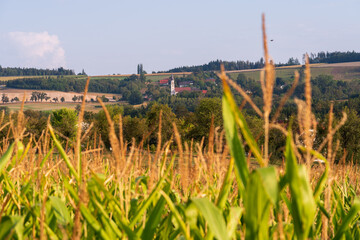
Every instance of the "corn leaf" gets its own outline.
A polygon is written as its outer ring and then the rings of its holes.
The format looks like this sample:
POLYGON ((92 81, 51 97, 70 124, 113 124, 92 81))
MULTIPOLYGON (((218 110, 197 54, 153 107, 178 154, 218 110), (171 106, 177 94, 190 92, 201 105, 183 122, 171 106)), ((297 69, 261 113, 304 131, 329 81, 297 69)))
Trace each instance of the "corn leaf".
POLYGON ((13 216, 6 216, 2 218, 0 225, 0 239, 13 239, 12 237, 14 233, 16 235, 17 239, 22 240, 23 238, 23 233, 24 229, 23 225, 24 219, 22 216, 18 216, 17 215, 13 216))
POLYGON ((70 223, 70 215, 68 210, 66 206, 60 198, 54 196, 50 196, 49 198, 53 211, 54 209, 54 214, 59 224, 64 225, 64 226, 70 223))
POLYGON ((240 219, 243 212, 243 209, 239 207, 232 207, 230 209, 227 221, 227 227, 228 237, 231 239, 235 239, 235 232, 239 223, 240 223, 240 219))
MULTIPOLYGON (((150 215, 146 222, 145 228, 141 236, 142 239, 153 239, 155 234, 156 229, 158 226, 161 220, 161 216, 162 216, 166 201, 164 197, 162 196, 158 201, 155 206, 153 210, 149 213, 150 215)), ((167 184, 164 188, 164 193, 168 194, 170 190, 170 184, 167 184)))
POLYGON ((245 152, 242 144, 239 137, 234 114, 231 107, 227 96, 225 94, 223 97, 223 115, 224 125, 226 136, 227 142, 229 146, 230 152, 235 161, 236 169, 235 174, 236 172, 237 181, 240 189, 245 189, 249 173, 245 156, 245 152))
POLYGON ((278 184, 276 175, 276 171, 274 167, 270 167, 268 168, 258 169, 253 172, 250 176, 248 185, 246 190, 245 207, 246 239, 269 239, 269 225, 270 209, 271 205, 276 205, 278 198, 278 184))
POLYGON ((61 144, 57 139, 54 133, 53 129, 51 125, 49 125, 49 131, 54 142, 60 154, 64 160, 70 171, 75 177, 78 182, 80 181, 79 176, 77 172, 71 162, 65 151, 61 145, 61 144))
POLYGON ((12 143, 8 148, 6 152, 4 154, 0 159, 0 174, 5 167, 8 162, 11 158, 11 156, 13 152, 15 143, 12 143))
POLYGON ((342 237, 349 228, 352 221, 358 218, 358 213, 360 212, 360 199, 358 198, 356 198, 353 204, 345 218, 343 219, 342 223, 336 233, 334 239, 335 240, 341 239, 342 237))
POLYGON ((209 227, 208 230, 212 233, 213 233, 216 238, 220 240, 225 240, 229 239, 227 230, 225 222, 222 213, 219 208, 218 208, 211 202, 208 199, 204 198, 193 198, 192 201, 204 217, 207 222, 209 227))
POLYGON ((304 166, 298 166, 293 148, 292 147, 292 134, 289 130, 286 145, 286 150, 285 154, 286 162, 286 175, 290 188, 292 198, 291 199, 291 211, 294 222, 295 233, 298 239, 302 240, 307 238, 315 216, 316 212, 316 204, 311 188, 310 183, 308 182, 306 170, 304 166))
MULTIPOLYGON (((225 100, 227 109, 226 117, 229 117, 229 111, 233 116, 233 121, 237 124, 240 129, 242 134, 253 154, 257 160, 260 165, 260 166, 264 166, 264 162, 259 148, 248 127, 244 117, 237 107, 236 103, 232 94, 230 88, 227 83, 224 81, 223 82, 224 93, 223 98, 223 105, 224 106, 224 98, 225 100)), ((224 118, 224 125, 225 129, 232 125, 226 126, 225 123, 225 113, 223 113, 223 114, 224 118)), ((225 108, 223 106, 223 111, 224 112, 225 108)), ((229 130, 232 131, 232 129, 229 130)))
POLYGON ((221 209, 225 207, 226 201, 228 197, 230 191, 231 185, 232 187, 231 175, 233 170, 234 162, 234 158, 231 158, 230 161, 227 173, 226 174, 223 182, 222 187, 219 193, 216 203, 217 207, 221 209))

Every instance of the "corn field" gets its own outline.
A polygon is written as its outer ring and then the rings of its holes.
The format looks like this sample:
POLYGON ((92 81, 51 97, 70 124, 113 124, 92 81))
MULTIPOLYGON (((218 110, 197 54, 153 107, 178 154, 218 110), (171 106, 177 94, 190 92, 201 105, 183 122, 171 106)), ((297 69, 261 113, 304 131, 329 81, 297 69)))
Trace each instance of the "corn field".
MULTIPOLYGON (((17 118, 4 123, 4 112, 0 120, 0 131, 9 126, 8 138, 2 139, 0 146, 0 239, 300 239, 360 239, 359 215, 360 205, 356 165, 334 164, 338 144, 333 142, 333 136, 346 120, 346 113, 337 125, 333 126, 332 108, 329 112, 328 135, 318 149, 313 149, 314 134, 316 127, 316 120, 311 110, 311 95, 310 70, 307 62, 305 72, 305 100, 295 99, 298 109, 298 120, 300 132, 293 132, 291 122, 287 126, 277 123, 276 119, 285 103, 291 95, 299 79, 299 74, 295 74, 293 86, 283 99, 271 119, 272 95, 275 78, 275 67, 269 56, 263 18, 263 38, 265 57, 265 67, 261 73, 264 106, 262 110, 253 103, 250 96, 226 76, 223 68, 219 75, 223 82, 223 114, 224 130, 211 126, 208 143, 183 143, 175 125, 172 139, 161 140, 161 112, 158 130, 158 140, 156 152, 152 153, 141 144, 125 143, 122 134, 122 123, 120 115, 120 131, 116 134, 113 122, 103 104, 109 126, 109 138, 113 152, 104 152, 99 141, 91 146, 83 141, 87 133, 78 128, 77 137, 71 146, 64 145, 57 134, 49 123, 40 138, 35 139, 26 132, 22 110, 17 114, 17 118), (250 132, 244 117, 235 101, 230 86, 243 96, 244 104, 250 104, 264 120, 264 144, 259 146, 257 140, 250 132), (269 165, 268 138, 270 128, 277 129, 287 136, 282 166, 269 165)), ((85 103, 84 99, 79 116, 79 127, 82 121, 85 103)), ((87 94, 88 82, 83 95, 87 94)))

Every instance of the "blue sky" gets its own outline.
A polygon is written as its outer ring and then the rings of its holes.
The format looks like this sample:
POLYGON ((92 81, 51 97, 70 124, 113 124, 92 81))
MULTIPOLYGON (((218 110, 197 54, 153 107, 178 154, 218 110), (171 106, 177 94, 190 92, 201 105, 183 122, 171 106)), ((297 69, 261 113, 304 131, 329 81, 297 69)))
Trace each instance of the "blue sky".
POLYGON ((300 61, 302 54, 307 52, 360 50, 360 19, 358 15, 360 1, 352 0, 335 1, 331 0, 274 1, 256 0, 251 1, 229 0, 220 1, 190 0, 177 1, 173 0, 140 0, 136 1, 110 0, 97 1, 89 0, 0 0, 0 66, 12 66, 52 68, 62 66, 80 72, 83 68, 88 74, 95 75, 119 73, 123 74, 135 73, 137 64, 141 62, 147 72, 166 70, 180 66, 203 64, 215 59, 228 60, 244 60, 257 61, 263 54, 261 42, 261 14, 266 13, 267 31, 268 37, 275 40, 269 43, 270 53, 275 62, 285 62, 290 57, 298 57, 300 61))

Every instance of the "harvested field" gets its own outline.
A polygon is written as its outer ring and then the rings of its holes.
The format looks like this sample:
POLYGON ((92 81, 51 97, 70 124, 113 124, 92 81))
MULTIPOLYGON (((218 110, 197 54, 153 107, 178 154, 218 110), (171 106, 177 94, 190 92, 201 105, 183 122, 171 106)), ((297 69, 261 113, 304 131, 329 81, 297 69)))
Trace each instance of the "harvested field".
MULTIPOLYGON (((75 96, 73 95, 80 96, 84 93, 70 92, 53 91, 49 90, 37 90, 21 89, 3 88, 1 89, 0 90, 0 95, 5 94, 11 99, 15 97, 22 99, 25 92, 26 103, 27 102, 32 102, 30 100, 32 92, 44 92, 51 98, 48 102, 52 101, 52 99, 57 97, 59 100, 63 97, 65 98, 65 102, 72 102, 73 104, 72 98, 75 96)), ((104 95, 111 101, 113 101, 113 96, 115 96, 118 98, 122 96, 119 94, 96 93, 91 93, 91 92, 86 95, 86 100, 91 101, 91 99, 95 100, 97 98, 95 97, 100 97, 104 95)))

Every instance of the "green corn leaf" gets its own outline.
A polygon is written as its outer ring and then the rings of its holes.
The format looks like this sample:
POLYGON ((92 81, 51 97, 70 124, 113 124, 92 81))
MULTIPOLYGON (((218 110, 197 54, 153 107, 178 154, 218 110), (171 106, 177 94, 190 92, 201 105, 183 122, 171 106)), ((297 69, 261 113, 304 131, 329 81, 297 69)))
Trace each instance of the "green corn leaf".
MULTIPOLYGON (((316 201, 319 201, 320 197, 321 194, 325 186, 327 178, 328 178, 329 170, 329 163, 325 157, 321 154, 316 151, 312 150, 310 150, 310 154, 311 154, 317 158, 322 160, 325 164, 325 170, 319 179, 315 187, 314 192, 314 197, 316 201)), ((301 146, 302 147, 298 147, 304 152, 306 152, 306 148, 301 146)))
POLYGON ((79 201, 79 197, 77 192, 74 189, 69 182, 65 180, 63 184, 64 184, 64 186, 67 190, 69 193, 68 197, 70 196, 74 199, 76 203, 79 201))
POLYGON ((170 198, 166 193, 161 190, 160 191, 159 193, 163 196, 167 203, 171 211, 178 223, 180 227, 180 230, 183 232, 185 239, 191 239, 187 228, 185 223, 182 219, 180 214, 176 208, 174 204, 170 198))
POLYGON ((102 238, 105 239, 111 239, 104 229, 103 230, 102 226, 97 220, 91 213, 87 207, 82 204, 80 204, 80 210, 82 214, 82 215, 90 226, 95 230, 95 232, 99 233, 102 238))
POLYGON ((228 98, 224 94, 223 99, 223 114, 224 126, 226 135, 227 143, 228 143, 231 155, 234 158, 236 167, 236 171, 235 171, 238 184, 240 189, 245 189, 249 173, 248 167, 247 166, 247 162, 245 158, 245 152, 242 144, 239 137, 235 120, 235 116, 232 111, 228 98))
MULTIPOLYGON (((109 217, 104 208, 95 198, 91 198, 91 200, 99 211, 99 212, 114 234, 120 239, 123 237, 122 234, 120 230, 114 221, 109 217)), ((134 236, 135 234, 131 232, 132 233, 127 235, 130 235, 129 239, 134 239, 134 236)))
MULTIPOLYGON (((141 238, 144 239, 154 239, 155 231, 157 227, 161 220, 161 216, 162 216, 166 201, 164 197, 161 197, 156 204, 154 208, 151 212, 149 217, 146 222, 145 228, 142 234, 141 238)), ((170 190, 170 184, 167 184, 164 189, 164 193, 168 194, 170 190)))
POLYGON ((11 156, 13 152, 15 143, 12 143, 8 148, 6 152, 4 154, 0 159, 0 174, 5 167, 8 162, 11 158, 11 156))
POLYGON ((308 237, 310 229, 313 223, 316 212, 316 204, 311 188, 310 184, 307 178, 308 176, 306 170, 304 166, 298 166, 293 148, 292 147, 292 134, 289 130, 286 145, 286 150, 285 154, 286 162, 286 176, 290 187, 292 199, 291 200, 291 211, 294 222, 294 228, 298 239, 301 240, 305 239, 308 237))
POLYGON ((138 220, 139 220, 144 213, 150 205, 157 195, 161 189, 161 188, 165 181, 171 169, 175 159, 175 155, 174 154, 169 165, 164 174, 158 182, 157 184, 150 195, 149 196, 142 204, 139 208, 134 217, 131 221, 129 225, 130 228, 133 228, 138 220))
POLYGON ((233 170, 234 162, 234 158, 231 158, 230 161, 227 173, 226 174, 223 182, 222 187, 218 196, 216 203, 217 207, 221 209, 225 207, 226 201, 227 199, 232 185, 231 176, 233 170))
POLYGON ((255 170, 249 177, 249 182, 247 186, 245 200, 245 212, 246 234, 246 239, 269 239, 269 225, 270 209, 271 205, 276 205, 278 200, 279 190, 276 173, 275 167, 269 167, 255 170))
POLYGON ((80 180, 80 178, 77 172, 71 162, 65 151, 61 145, 61 144, 57 139, 54 133, 52 126, 49 123, 49 131, 57 148, 60 154, 64 160, 69 169, 71 173, 72 174, 73 174, 77 181, 78 183, 80 180))
POLYGON ((243 209, 239 207, 231 207, 229 213, 227 220, 227 230, 229 239, 235 239, 235 232, 237 228, 238 224, 240 224, 240 219, 243 212, 243 209))
POLYGON ((59 224, 64 225, 64 226, 70 223, 70 215, 68 210, 66 206, 63 201, 59 198, 54 196, 49 197, 49 198, 53 211, 54 209, 54 214, 59 224))
MULTIPOLYGON (((260 166, 264 166, 264 162, 262 158, 261 152, 259 148, 248 127, 244 117, 237 107, 236 103, 232 94, 230 88, 227 83, 224 81, 223 82, 224 93, 223 98, 223 105, 224 106, 224 98, 225 100, 226 105, 227 110, 226 117, 229 117, 229 111, 233 116, 233 120, 231 120, 231 121, 236 123, 239 127, 243 136, 252 152, 255 157, 260 165, 260 166)), ((223 113, 224 119, 224 126, 226 130, 225 121, 226 121, 225 117, 225 113, 223 113)), ((224 112, 225 108, 223 107, 223 112, 224 112)), ((230 123, 227 127, 231 126, 230 123)), ((232 129, 229 130, 232 131, 232 129)))
POLYGON ((23 155, 25 148, 22 142, 20 141, 18 141, 17 144, 17 153, 16 151, 17 159, 18 159, 20 160, 22 155, 23 155))
POLYGON ((219 208, 218 208, 211 202, 208 199, 204 198, 193 198, 192 201, 198 209, 205 219, 208 224, 208 230, 212 233, 213 233, 216 238, 220 240, 225 240, 229 239, 227 229, 222 213, 219 208))
POLYGON ((336 233, 334 239, 335 240, 341 239, 343 235, 349 229, 351 222, 357 218, 360 211, 360 200, 359 198, 355 198, 354 202, 348 213, 343 220, 342 223, 336 233))
POLYGON ((58 240, 59 238, 57 236, 47 224, 44 224, 45 228, 46 231, 50 239, 54 240, 58 240))
POLYGON ((19 141, 15 141, 16 143, 16 148, 14 157, 12 159, 11 164, 9 164, 8 168, 8 172, 17 162, 17 160, 19 164, 20 163, 22 155, 23 155, 24 151, 24 147, 23 143, 19 141))
POLYGON ((24 227, 23 226, 24 222, 24 218, 21 216, 6 216, 2 218, 0 225, 0 239, 13 239, 12 237, 14 233, 16 235, 17 239, 22 240, 23 238, 24 227))
POLYGON ((268 198, 274 206, 278 203, 279 193, 280 190, 275 167, 268 167, 266 168, 260 168, 256 170, 257 173, 262 183, 262 185, 268 198))

